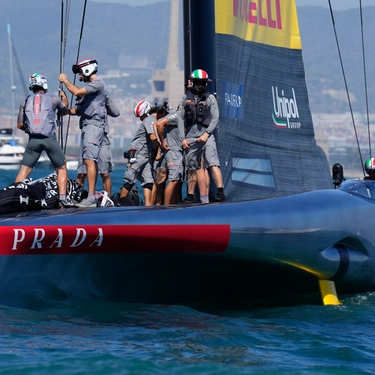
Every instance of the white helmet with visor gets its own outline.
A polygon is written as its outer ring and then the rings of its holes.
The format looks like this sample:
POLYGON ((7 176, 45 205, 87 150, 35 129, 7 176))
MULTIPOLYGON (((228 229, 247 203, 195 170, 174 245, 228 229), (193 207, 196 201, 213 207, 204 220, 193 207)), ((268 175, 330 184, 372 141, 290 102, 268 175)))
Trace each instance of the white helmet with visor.
POLYGON ((72 70, 74 74, 80 74, 80 70, 84 76, 88 77, 98 71, 98 64, 96 60, 91 58, 87 58, 80 61, 72 66, 72 70))

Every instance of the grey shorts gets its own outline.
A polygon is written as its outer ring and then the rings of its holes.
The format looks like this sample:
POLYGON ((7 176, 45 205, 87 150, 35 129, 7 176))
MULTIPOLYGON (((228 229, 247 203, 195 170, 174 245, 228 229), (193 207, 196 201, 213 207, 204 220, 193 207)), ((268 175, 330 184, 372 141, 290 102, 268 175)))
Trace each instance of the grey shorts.
POLYGON ((48 137, 38 137, 34 136, 29 138, 29 141, 26 146, 22 162, 21 164, 30 168, 34 168, 42 152, 45 151, 47 154, 54 168, 59 168, 65 165, 66 161, 65 155, 63 151, 58 143, 56 137, 55 133, 48 137))
POLYGON ((134 185, 138 179, 141 183, 141 186, 143 186, 150 183, 153 184, 154 180, 152 171, 152 167, 147 156, 140 154, 136 153, 135 158, 136 159, 134 163, 128 165, 127 169, 124 176, 123 184, 129 184, 134 185))
POLYGON ((84 125, 82 131, 81 136, 82 154, 82 158, 84 159, 98 161, 100 148, 102 144, 105 132, 104 123, 103 126, 89 125, 84 125))
POLYGON ((196 139, 188 139, 189 145, 190 143, 190 148, 185 150, 185 159, 186 169, 189 170, 196 170, 201 169, 201 161, 204 156, 204 153, 206 144, 204 144, 196 142, 196 139))
POLYGON ((218 166, 220 166, 220 163, 218 154, 217 150, 216 141, 214 135, 210 135, 206 143, 205 152, 204 150, 204 155, 207 167, 218 166))
POLYGON ((185 150, 185 161, 187 170, 196 170, 201 169, 201 162, 203 157, 206 162, 206 167, 220 166, 219 158, 216 145, 216 141, 214 135, 211 135, 205 144, 200 143, 196 142, 196 139, 188 139, 191 147, 185 150))
MULTIPOLYGON (((98 168, 98 173, 103 174, 113 172, 114 168, 114 165, 112 161, 111 147, 110 142, 106 134, 104 136, 102 144, 100 148, 97 162, 98 168)), ((83 174, 87 174, 86 166, 83 161, 82 154, 82 149, 80 155, 78 162, 77 172, 83 174)))
POLYGON ((182 152, 178 151, 170 150, 168 150, 164 155, 168 171, 168 179, 171 181, 183 181, 184 175, 184 170, 183 157, 182 152))

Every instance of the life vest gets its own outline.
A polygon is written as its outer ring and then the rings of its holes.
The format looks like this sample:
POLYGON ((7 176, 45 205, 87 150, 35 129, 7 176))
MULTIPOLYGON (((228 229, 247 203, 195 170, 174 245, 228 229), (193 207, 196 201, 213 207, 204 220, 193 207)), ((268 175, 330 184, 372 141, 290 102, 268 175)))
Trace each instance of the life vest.
POLYGON ((26 99, 24 110, 24 121, 26 125, 27 131, 30 134, 38 134, 43 135, 47 137, 51 136, 55 131, 55 120, 56 116, 55 109, 53 106, 53 95, 48 93, 37 94, 28 96, 26 99))
MULTIPOLYGON (((85 95, 79 98, 76 104, 77 110, 77 114, 81 116, 81 119, 87 119, 101 121, 105 122, 106 110, 106 103, 107 87, 104 83, 104 89, 100 92, 96 93, 92 95, 85 95)), ((101 80, 99 77, 94 80, 101 80)))
POLYGON ((205 92, 202 96, 194 95, 190 90, 186 92, 185 113, 185 119, 184 124, 186 128, 196 123, 201 124, 208 127, 211 121, 211 117, 210 110, 207 103, 207 100, 210 94, 209 92, 205 92))

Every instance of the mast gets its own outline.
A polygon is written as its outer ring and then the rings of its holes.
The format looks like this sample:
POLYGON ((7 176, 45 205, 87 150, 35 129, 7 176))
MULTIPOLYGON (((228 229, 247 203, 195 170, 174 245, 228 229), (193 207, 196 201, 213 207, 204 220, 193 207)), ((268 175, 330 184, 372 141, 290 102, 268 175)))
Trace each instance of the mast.
POLYGON ((10 73, 11 83, 11 109, 12 133, 12 137, 14 140, 15 126, 15 121, 13 118, 15 110, 15 104, 14 92, 16 88, 14 84, 13 67, 12 49, 11 28, 9 22, 7 25, 8 38, 9 52, 10 73))
POLYGON ((202 69, 206 70, 209 76, 213 80, 208 86, 208 91, 213 93, 216 92, 216 62, 215 25, 214 0, 183 0, 183 18, 184 40, 184 82, 186 83, 192 71, 196 69, 202 69))

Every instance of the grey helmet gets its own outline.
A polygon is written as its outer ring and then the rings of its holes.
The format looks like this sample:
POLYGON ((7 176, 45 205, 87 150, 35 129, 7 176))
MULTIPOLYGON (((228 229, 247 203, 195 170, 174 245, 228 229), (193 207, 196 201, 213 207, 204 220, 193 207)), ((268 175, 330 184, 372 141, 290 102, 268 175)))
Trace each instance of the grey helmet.
POLYGON ((33 87, 38 86, 42 88, 47 91, 48 89, 48 82, 46 76, 42 74, 38 73, 33 73, 29 78, 29 90, 33 90, 33 87))

